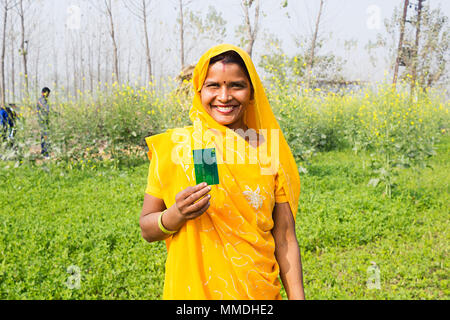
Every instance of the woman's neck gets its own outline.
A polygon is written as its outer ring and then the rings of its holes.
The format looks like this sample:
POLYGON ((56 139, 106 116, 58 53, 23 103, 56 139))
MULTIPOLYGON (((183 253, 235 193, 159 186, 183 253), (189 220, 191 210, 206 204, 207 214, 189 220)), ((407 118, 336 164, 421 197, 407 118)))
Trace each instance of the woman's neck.
POLYGON ((232 130, 234 131, 240 136, 248 143, 254 147, 256 148, 257 147, 265 141, 264 136, 258 133, 257 132, 255 137, 254 135, 248 133, 249 127, 244 123, 243 123, 239 125, 228 125, 227 127, 232 130))
POLYGON ((239 129, 240 129, 244 131, 248 130, 248 126, 243 122, 245 121, 240 121, 235 123, 227 125, 226 126, 230 129, 231 129, 235 131, 239 129))

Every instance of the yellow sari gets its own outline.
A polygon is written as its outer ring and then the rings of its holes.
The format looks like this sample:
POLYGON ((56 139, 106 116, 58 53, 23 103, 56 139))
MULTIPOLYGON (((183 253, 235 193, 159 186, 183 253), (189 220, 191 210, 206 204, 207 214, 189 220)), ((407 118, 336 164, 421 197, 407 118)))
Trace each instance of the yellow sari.
POLYGON ((279 267, 275 257, 275 243, 271 231, 274 225, 272 214, 275 203, 288 202, 295 219, 300 191, 300 181, 296 163, 274 116, 255 68, 248 54, 236 46, 224 44, 212 48, 201 57, 194 71, 193 82, 195 93, 190 114, 193 126, 168 130, 164 133, 146 138, 149 151, 150 165, 146 193, 164 200, 167 209, 174 204, 176 193, 196 184, 192 150, 215 147, 218 164, 219 184, 211 187, 211 207, 201 216, 188 222, 176 233, 167 240, 167 256, 163 299, 280 299, 279 267), (243 59, 249 72, 254 92, 254 100, 244 115, 247 126, 263 136, 265 141, 258 146, 252 146, 234 131, 217 123, 204 109, 201 103, 200 92, 212 57, 230 50, 236 51, 243 59))

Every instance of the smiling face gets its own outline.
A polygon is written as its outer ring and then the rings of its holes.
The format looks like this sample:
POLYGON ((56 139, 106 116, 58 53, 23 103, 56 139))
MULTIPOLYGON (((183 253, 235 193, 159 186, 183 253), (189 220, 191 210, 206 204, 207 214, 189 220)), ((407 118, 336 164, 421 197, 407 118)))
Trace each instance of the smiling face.
POLYGON ((224 63, 220 61, 210 65, 201 91, 201 99, 203 107, 214 120, 220 124, 235 130, 240 128, 246 129, 243 118, 244 112, 250 105, 252 98, 252 89, 250 81, 241 66, 235 63, 224 63))

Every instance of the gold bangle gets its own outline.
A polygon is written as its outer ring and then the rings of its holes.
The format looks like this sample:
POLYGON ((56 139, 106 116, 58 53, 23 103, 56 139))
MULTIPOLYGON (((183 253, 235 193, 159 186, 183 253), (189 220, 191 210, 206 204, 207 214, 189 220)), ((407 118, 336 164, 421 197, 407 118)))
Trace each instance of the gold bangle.
POLYGON ((163 214, 167 211, 167 209, 163 211, 159 216, 158 221, 158 225, 161 231, 166 234, 168 235, 172 235, 178 231, 170 231, 165 228, 162 223, 162 218, 163 214))

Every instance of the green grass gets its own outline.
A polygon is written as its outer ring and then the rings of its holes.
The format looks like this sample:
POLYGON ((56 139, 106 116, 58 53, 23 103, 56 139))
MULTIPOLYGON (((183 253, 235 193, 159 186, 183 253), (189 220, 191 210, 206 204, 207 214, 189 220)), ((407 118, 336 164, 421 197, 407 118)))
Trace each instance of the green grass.
POLYGON ((440 146, 438 156, 429 161, 432 167, 416 172, 411 169, 400 171, 397 188, 392 199, 383 196, 383 186, 376 188, 366 186, 371 172, 363 169, 363 159, 355 156, 348 152, 333 152, 321 154, 316 158, 307 175, 302 177, 302 191, 297 219, 297 233, 302 250, 306 296, 311 299, 449 299, 448 278, 448 263, 449 171, 449 155, 450 145, 448 136, 440 146), (368 289, 366 283, 368 278, 367 269, 374 261, 380 269, 380 289, 368 289))
MULTIPOLYGON (((100 165, 94 170, 69 169, 60 164, 23 165, 15 168, 13 163, 0 163, 0 299, 161 299, 164 278, 165 246, 163 242, 148 244, 141 237, 138 220, 144 193, 148 163, 116 169, 100 165), (73 264, 81 269, 80 289, 69 289, 66 283, 71 275, 66 270, 73 264)), ((306 174, 301 175, 302 187, 296 228, 302 255, 306 297, 310 299, 449 299, 448 278, 448 261, 449 173, 450 139, 446 136, 439 146, 438 155, 428 161, 432 167, 421 170, 407 169, 400 171, 392 198, 384 197, 382 185, 375 188, 367 185, 371 175, 368 156, 355 156, 351 151, 322 153, 313 158, 306 174), (366 270, 374 261, 380 268, 380 289, 368 289, 366 283, 368 276, 366 270)))
POLYGON ((11 299, 102 299, 131 298, 156 299, 160 297, 163 278, 165 246, 161 243, 149 245, 141 238, 138 220, 146 179, 144 166, 123 171, 110 169, 94 171, 65 170, 53 164, 39 167, 22 167, 14 169, 1 169, 2 181, 0 191, 1 216, 0 241, 0 297, 11 299), (71 265, 77 265, 81 270, 81 290, 69 290, 65 284, 69 277, 66 269, 71 265))

